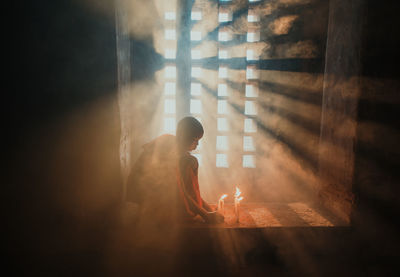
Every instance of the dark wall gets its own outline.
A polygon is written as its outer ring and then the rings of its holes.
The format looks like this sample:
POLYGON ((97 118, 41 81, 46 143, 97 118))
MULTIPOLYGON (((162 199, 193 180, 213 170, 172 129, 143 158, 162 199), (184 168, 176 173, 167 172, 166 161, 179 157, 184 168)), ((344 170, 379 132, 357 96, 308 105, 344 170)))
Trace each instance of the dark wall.
POLYGON ((399 4, 394 1, 389 1, 384 4, 373 1, 366 1, 367 5, 361 53, 362 70, 361 95, 359 102, 358 114, 355 168, 355 174, 353 187, 356 198, 353 216, 353 222, 365 239, 369 240, 368 248, 372 248, 371 252, 379 253, 383 256, 388 255, 383 261, 390 262, 396 254, 399 243, 398 235, 399 231, 395 223, 400 215, 399 199, 400 191, 399 187, 400 181, 399 169, 400 151, 399 143, 400 139, 399 128, 400 92, 400 83, 397 70, 400 59, 399 51, 400 47, 398 36, 398 12, 399 4))
POLYGON ((389 272, 393 269, 394 259, 399 244, 398 231, 395 222, 400 213, 399 200, 399 145, 400 137, 398 125, 400 98, 398 93, 400 86, 397 69, 399 61, 399 41, 396 35, 398 28, 397 4, 393 1, 382 3, 374 1, 353 1, 331 0, 324 88, 323 112, 320 142, 320 175, 323 186, 320 195, 325 205, 348 218, 354 232, 354 239, 347 242, 360 254, 354 259, 357 263, 366 265, 365 272, 389 272))
POLYGON ((365 17, 364 10, 364 4, 362 0, 353 1, 331 0, 329 8, 329 21, 323 94, 321 124, 319 143, 319 173, 321 185, 319 195, 322 203, 346 221, 350 223, 350 216, 354 197, 352 193, 354 170, 354 146, 356 134, 357 118, 357 108, 361 90, 360 86, 361 62, 360 54, 363 22, 365 17))
POLYGON ((120 124, 117 97, 117 75, 114 9, 112 1, 31 1, 17 4, 10 10, 15 17, 11 21, 13 33, 10 40, 13 50, 9 56, 12 62, 11 75, 7 81, 11 88, 6 95, 5 105, 7 134, 4 156, 7 161, 3 178, 8 187, 5 195, 7 227, 13 235, 9 237, 11 255, 19 265, 16 269, 32 273, 64 272, 70 276, 79 269, 83 270, 90 260, 101 261, 100 251, 109 222, 120 200, 121 185, 119 155, 120 124))

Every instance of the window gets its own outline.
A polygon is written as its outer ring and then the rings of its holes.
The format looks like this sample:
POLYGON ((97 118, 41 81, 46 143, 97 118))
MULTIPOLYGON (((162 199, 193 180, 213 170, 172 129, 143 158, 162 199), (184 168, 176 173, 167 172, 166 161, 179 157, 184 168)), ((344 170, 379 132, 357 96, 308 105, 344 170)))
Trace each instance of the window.
POLYGON ((232 20, 232 14, 230 12, 226 11, 223 11, 223 10, 219 12, 218 19, 219 22, 228 22, 232 20))
POLYGON ((247 61, 253 61, 258 60, 258 56, 256 56, 255 51, 252 49, 247 49, 246 52, 246 57, 247 61))
POLYGON ((256 167, 255 162, 255 160, 254 155, 243 155, 243 161, 242 159, 243 163, 242 164, 244 168, 254 168, 256 167))
POLYGON ((247 66, 246 71, 246 78, 249 79, 258 79, 258 72, 255 66, 247 66))
POLYGON ((224 66, 220 66, 222 67, 219 67, 218 76, 220 78, 227 78, 228 76, 228 68, 224 66))
MULTIPOLYGON (((189 43, 184 46, 176 41, 180 35, 176 28, 177 20, 181 17, 168 6, 164 15, 165 25, 164 37, 158 45, 163 45, 165 63, 164 70, 163 105, 164 111, 162 119, 162 128, 164 132, 174 134, 176 127, 177 114, 181 117, 181 111, 177 111, 177 86, 180 92, 190 94, 190 97, 185 96, 184 101, 186 106, 183 112, 191 114, 200 120, 202 115, 205 110, 213 112, 217 115, 211 115, 211 128, 216 128, 217 134, 207 140, 213 150, 212 156, 216 157, 216 168, 229 168, 231 161, 238 162, 240 167, 241 158, 243 168, 254 168, 256 164, 256 154, 257 116, 260 108, 257 104, 259 93, 258 84, 260 76, 263 72, 258 69, 261 50, 260 45, 256 42, 260 41, 260 10, 264 6, 260 6, 258 0, 251 0, 243 2, 238 11, 236 2, 229 0, 219 0, 214 6, 217 11, 204 13, 208 20, 213 19, 217 30, 211 34, 213 40, 217 37, 215 41, 208 41, 210 28, 204 26, 202 5, 195 2, 191 11, 183 11, 191 17, 187 29, 183 29, 184 37, 190 39, 189 43), (182 52, 186 62, 189 49, 190 56, 187 64, 191 70, 177 70, 179 65, 176 61, 178 55, 177 46, 189 48, 182 52), (242 17, 240 22, 244 24, 238 33, 237 27, 231 24, 234 15, 242 17), (209 66, 208 61, 215 62, 215 67, 209 66), (177 74, 184 74, 183 78, 177 79, 177 74), (210 95, 214 98, 210 101, 206 102, 210 95), (245 67, 239 68, 237 61, 245 67), (213 107, 206 106, 211 102, 213 107), (215 142, 215 148, 211 145, 215 142)), ((193 154, 201 164, 202 153, 199 145, 193 154)))
POLYGON ((227 101, 225 100, 217 100, 217 103, 218 107, 217 105, 218 114, 227 114, 228 112, 228 108, 227 101))
POLYGON ((218 118, 217 121, 217 130, 220 132, 224 132, 229 131, 229 127, 227 118, 218 118))
POLYGON ((191 73, 192 77, 197 78, 201 77, 202 73, 202 71, 201 67, 192 67, 191 73))
POLYGON ((243 139, 243 150, 247 152, 251 151, 255 151, 254 140, 253 142, 253 137, 249 136, 244 136, 243 139))
POLYGON ((227 85, 225 84, 218 84, 218 96, 228 96, 227 87, 227 85))
POLYGON ((174 20, 176 19, 176 15, 175 12, 166 12, 165 15, 165 19, 168 20, 174 20))
POLYGON ((228 137, 226 136, 217 136, 216 141, 216 149, 219 150, 228 150, 228 137))
POLYGON ((190 36, 191 40, 194 41, 200 41, 202 37, 202 33, 199 31, 191 31, 190 36))
POLYGON ((260 19, 258 15, 255 11, 254 9, 249 9, 248 12, 248 22, 258 22, 260 19))
POLYGON ((174 49, 165 49, 165 58, 168 59, 175 59, 176 57, 176 50, 174 49))
POLYGON ((202 113, 202 109, 201 100, 195 99, 191 99, 190 102, 190 113, 193 114, 200 114, 202 113))
POLYGON ((175 40, 176 38, 176 31, 172 29, 166 29, 165 32, 165 39, 170 40, 175 40))
POLYGON ((245 101, 245 114, 248 115, 257 115, 256 107, 255 105, 255 101, 245 101))
POLYGON ((260 35, 259 31, 253 30, 249 30, 247 34, 247 41, 250 42, 256 42, 260 40, 260 35))
POLYGON ((166 66, 165 69, 165 77, 168 78, 176 78, 176 66, 166 66))
POLYGON ((248 97, 257 97, 258 95, 258 91, 257 87, 251 84, 246 84, 245 91, 245 96, 248 97))
POLYGON ((176 130, 176 121, 175 117, 168 117, 164 118, 164 129, 163 127, 164 132, 172 134, 175 134, 176 130))
POLYGON ((166 82, 164 86, 164 94, 167 95, 175 95, 176 91, 176 83, 172 82, 166 82))
POLYGON ((201 95, 201 92, 202 88, 200 83, 191 83, 191 95, 197 96, 201 95))
POLYGON ((226 31, 222 30, 224 31, 219 31, 218 36, 218 40, 221 41, 229 41, 231 38, 229 33, 227 32, 229 31, 226 31))
POLYGON ((165 99, 164 102, 164 112, 167 114, 175 114, 176 110, 176 106, 175 102, 176 103, 175 99, 165 99))
POLYGON ((223 168, 227 168, 229 167, 228 163, 228 159, 226 154, 217 154, 216 157, 216 167, 223 168))
POLYGON ((191 50, 191 58, 195 60, 201 59, 202 58, 201 53, 201 51, 199 50, 191 50))
POLYGON ((254 120, 248 118, 244 120, 244 132, 247 133, 252 133, 257 132, 257 126, 254 120))
POLYGON ((218 58, 221 59, 227 59, 229 58, 228 53, 228 51, 226 50, 219 50, 218 54, 218 58))
POLYGON ((195 21, 203 19, 202 18, 202 13, 199 11, 192 11, 191 14, 191 19, 195 21))

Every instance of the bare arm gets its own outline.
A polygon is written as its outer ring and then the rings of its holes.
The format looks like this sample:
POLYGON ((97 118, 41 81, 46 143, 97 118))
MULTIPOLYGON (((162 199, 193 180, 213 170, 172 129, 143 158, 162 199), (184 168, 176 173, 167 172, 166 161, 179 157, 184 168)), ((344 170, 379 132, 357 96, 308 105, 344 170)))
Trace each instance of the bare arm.
POLYGON ((209 212, 213 212, 214 211, 209 204, 205 201, 204 200, 203 198, 202 200, 203 206, 205 210, 209 212))
POLYGON ((212 211, 212 208, 205 202, 203 202, 203 204, 204 208, 200 207, 196 201, 188 194, 185 188, 183 188, 184 193, 188 200, 189 200, 191 208, 195 213, 200 215, 206 222, 211 223, 222 223, 224 220, 224 216, 219 213, 212 211))
POLYGON ((195 214, 199 214, 206 222, 219 222, 223 221, 223 216, 214 212, 208 203, 202 199, 199 195, 197 176, 197 172, 198 164, 196 158, 188 158, 187 163, 183 162, 181 169, 183 174, 183 179, 184 183, 182 187, 183 187, 183 191, 185 196, 188 200, 190 208, 195 214), (196 200, 197 197, 200 197, 201 205, 196 200))

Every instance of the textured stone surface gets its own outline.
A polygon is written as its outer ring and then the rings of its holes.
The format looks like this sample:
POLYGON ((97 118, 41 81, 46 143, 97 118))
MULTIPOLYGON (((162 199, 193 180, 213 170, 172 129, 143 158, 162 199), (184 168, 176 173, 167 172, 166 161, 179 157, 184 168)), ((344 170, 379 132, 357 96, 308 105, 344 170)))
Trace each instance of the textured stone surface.
POLYGON ((360 55, 363 13, 362 6, 363 0, 351 1, 332 0, 330 4, 328 34, 325 71, 319 153, 319 172, 321 180, 321 185, 319 193, 322 203, 344 219, 350 222, 350 214, 353 201, 352 188, 354 172, 354 146, 356 129, 357 109, 360 92, 360 80, 361 68, 360 55))
POLYGON ((258 228, 281 227, 322 227, 345 226, 345 223, 325 210, 322 209, 308 203, 296 202, 291 203, 243 203, 240 207, 239 222, 236 221, 236 217, 234 213, 234 208, 233 204, 226 204, 225 209, 225 222, 221 224, 212 225, 199 222, 193 224, 189 224, 188 227, 211 228, 258 228))

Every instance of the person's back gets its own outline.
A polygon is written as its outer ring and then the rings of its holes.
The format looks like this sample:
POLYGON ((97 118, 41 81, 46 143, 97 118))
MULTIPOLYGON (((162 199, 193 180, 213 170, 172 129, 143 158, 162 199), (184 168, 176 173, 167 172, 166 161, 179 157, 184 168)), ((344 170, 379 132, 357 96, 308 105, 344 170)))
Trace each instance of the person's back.
POLYGON ((166 222, 172 220, 176 213, 177 191, 176 178, 176 168, 177 160, 176 141, 175 136, 169 135, 164 135, 157 138, 143 146, 143 151, 134 165, 128 179, 127 194, 127 200, 139 204, 139 216, 142 221, 147 219, 153 222, 166 222))
POLYGON ((189 219, 199 215, 207 222, 219 222, 223 220, 223 216, 214 212, 212 208, 201 198, 198 180, 198 163, 196 158, 188 153, 197 147, 198 141, 202 138, 204 131, 202 126, 199 121, 192 117, 186 117, 179 122, 177 129, 176 137, 171 135, 162 135, 144 146, 144 150, 135 164, 130 175, 128 182, 127 200, 135 202, 139 204, 140 210, 139 216, 142 221, 151 224, 165 223, 172 224, 179 222, 183 219, 189 219))

